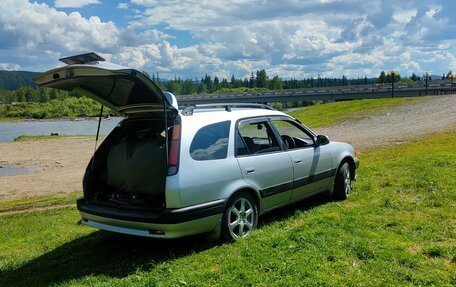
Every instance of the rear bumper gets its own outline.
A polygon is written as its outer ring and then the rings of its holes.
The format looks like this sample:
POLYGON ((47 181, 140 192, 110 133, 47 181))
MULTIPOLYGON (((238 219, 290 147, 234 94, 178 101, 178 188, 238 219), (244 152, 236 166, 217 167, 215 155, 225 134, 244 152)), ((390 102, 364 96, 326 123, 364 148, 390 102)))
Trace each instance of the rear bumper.
POLYGON ((80 214, 83 219, 82 223, 88 226, 113 232, 139 236, 168 239, 177 238, 203 233, 214 231, 218 228, 223 214, 215 215, 182 223, 172 224, 161 224, 137 222, 128 221, 98 216, 80 211, 80 214), (163 233, 161 234, 156 234, 157 230, 163 233), (156 233, 151 233, 152 230, 156 233))
POLYGON ((120 233, 159 238, 174 238, 212 231, 217 227, 222 217, 225 201, 219 200, 183 208, 173 209, 164 209, 160 211, 144 211, 124 210, 112 207, 107 207, 95 204, 89 200, 82 198, 77 201, 77 207, 80 212, 84 224, 97 228, 120 233), (157 231, 164 234, 156 234, 157 231))

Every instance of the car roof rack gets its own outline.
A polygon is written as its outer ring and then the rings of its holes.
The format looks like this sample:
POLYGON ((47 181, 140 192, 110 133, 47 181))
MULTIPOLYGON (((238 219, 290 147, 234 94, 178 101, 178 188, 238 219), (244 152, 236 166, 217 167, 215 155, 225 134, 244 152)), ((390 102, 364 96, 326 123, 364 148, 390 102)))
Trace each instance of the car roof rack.
POLYGON ((276 109, 272 107, 265 104, 249 103, 212 103, 210 104, 200 104, 192 105, 185 107, 183 111, 182 110, 182 115, 189 116, 193 115, 194 110, 197 109, 214 108, 223 107, 227 112, 231 112, 231 111, 233 107, 246 108, 255 108, 259 109, 276 110, 276 109))

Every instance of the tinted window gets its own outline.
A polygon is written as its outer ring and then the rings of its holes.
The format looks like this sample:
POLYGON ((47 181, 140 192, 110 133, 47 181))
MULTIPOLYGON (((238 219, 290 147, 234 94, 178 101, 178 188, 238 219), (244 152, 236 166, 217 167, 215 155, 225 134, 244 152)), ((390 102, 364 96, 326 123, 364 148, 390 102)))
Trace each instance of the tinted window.
POLYGON ((206 160, 223 159, 227 157, 228 144, 230 124, 230 121, 225 121, 223 122, 217 123, 206 126, 200 129, 195 135, 190 147, 190 154, 193 159, 198 160, 206 160))

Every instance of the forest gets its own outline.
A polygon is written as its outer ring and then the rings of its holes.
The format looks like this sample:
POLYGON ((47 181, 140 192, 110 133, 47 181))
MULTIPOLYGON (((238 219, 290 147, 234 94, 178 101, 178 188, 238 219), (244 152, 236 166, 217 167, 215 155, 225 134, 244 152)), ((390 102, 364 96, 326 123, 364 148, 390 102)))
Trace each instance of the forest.
MULTIPOLYGON (((29 118, 40 119, 70 117, 93 117, 99 114, 99 104, 75 92, 69 92, 46 88, 36 87, 31 78, 39 74, 34 72, 0 71, 0 118, 9 119, 29 118)), ((377 78, 370 78, 366 77, 349 79, 345 76, 338 78, 331 78, 323 77, 298 79, 294 78, 288 79, 283 79, 278 76, 269 77, 265 70, 257 70, 256 73, 252 72, 250 77, 236 78, 233 74, 230 79, 220 79, 216 76, 206 75, 200 79, 182 79, 177 76, 172 80, 161 79, 158 72, 151 75, 144 71, 143 72, 164 91, 169 91, 177 95, 225 93, 234 92, 277 90, 358 85, 380 83, 402 82, 407 83, 420 80, 418 76, 414 74, 409 77, 401 77, 399 73, 392 71, 385 73, 383 70, 377 78)), ((116 115, 112 110, 106 109, 105 115, 116 115)), ((451 70, 445 77, 452 76, 451 70)))

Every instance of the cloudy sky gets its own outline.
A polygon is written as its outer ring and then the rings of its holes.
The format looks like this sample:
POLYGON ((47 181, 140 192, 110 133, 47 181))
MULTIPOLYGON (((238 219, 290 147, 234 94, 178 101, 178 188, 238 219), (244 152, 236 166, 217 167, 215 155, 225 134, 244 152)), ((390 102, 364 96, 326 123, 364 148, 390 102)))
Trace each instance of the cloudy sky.
POLYGON ((343 75, 351 77, 378 76, 381 70, 397 70, 404 76, 413 73, 421 74, 426 71, 436 75, 456 70, 456 0, 397 1, 349 0, 321 0, 317 1, 295 0, 187 0, 126 0, 122 1, 104 0, 0 0, 0 69, 15 70, 43 71, 59 65, 58 58, 90 51, 97 52, 112 62, 152 73, 159 72, 162 78, 170 78, 177 75, 183 78, 201 78, 206 73, 228 79, 233 74, 237 77, 243 77, 258 69, 265 69, 270 76, 278 75, 283 78, 320 76, 339 77, 343 75))

